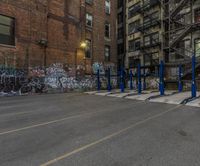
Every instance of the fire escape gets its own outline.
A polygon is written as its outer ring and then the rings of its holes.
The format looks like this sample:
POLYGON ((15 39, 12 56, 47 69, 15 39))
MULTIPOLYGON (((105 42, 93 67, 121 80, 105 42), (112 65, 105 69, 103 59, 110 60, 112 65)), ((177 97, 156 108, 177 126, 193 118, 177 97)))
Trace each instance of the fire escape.
MULTIPOLYGON (((137 11, 143 18, 143 23, 137 27, 137 30, 141 32, 144 36, 147 36, 151 34, 156 33, 151 29, 157 27, 161 28, 161 22, 160 11, 157 11, 153 9, 154 7, 159 6, 160 8, 160 1, 158 0, 145 0, 147 1, 142 1, 144 2, 138 7, 137 11), (157 12, 159 14, 156 16, 151 14, 157 12), (149 12, 152 8, 153 10, 153 12, 149 12), (144 20, 145 17, 147 21, 144 20)), ((143 41, 141 45, 141 50, 143 54, 143 55, 148 56, 149 59, 151 59, 151 65, 153 65, 154 66, 159 64, 159 60, 156 60, 151 57, 151 54, 150 49, 155 48, 161 48, 161 42, 160 37, 157 39, 151 39, 150 43, 149 44, 145 44, 144 39, 143 37, 143 41)))
MULTIPOLYGON (((194 48, 192 45, 193 41, 192 43, 193 38, 191 37, 190 45, 188 48, 184 45, 180 45, 186 37, 191 36, 192 36, 193 32, 194 32, 200 29, 200 22, 192 21, 194 20, 193 9, 194 11, 193 4, 198 0, 164 0, 164 4, 165 10, 164 8, 165 34, 165 49, 164 47, 166 57, 166 61, 170 63, 173 63, 169 60, 172 55, 176 57, 175 61, 174 63, 177 64, 177 62, 183 64, 185 69, 184 76, 182 77, 189 78, 191 74, 191 58, 192 56, 195 52, 194 48)), ((200 67, 199 61, 196 67, 196 69, 200 67)))

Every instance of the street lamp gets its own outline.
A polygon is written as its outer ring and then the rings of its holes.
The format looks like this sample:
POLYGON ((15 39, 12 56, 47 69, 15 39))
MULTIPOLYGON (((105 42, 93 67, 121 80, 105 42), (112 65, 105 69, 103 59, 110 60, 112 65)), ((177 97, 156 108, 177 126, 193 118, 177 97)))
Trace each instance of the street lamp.
POLYGON ((84 60, 85 74, 86 74, 86 48, 88 47, 88 43, 86 41, 82 41, 84 42, 81 42, 80 46, 83 50, 84 52, 84 56, 83 60, 84 60))
POLYGON ((80 48, 84 49, 88 46, 87 45, 86 41, 82 41, 80 44, 80 48))
MULTIPOLYGON (((85 52, 85 50, 87 47, 87 42, 85 41, 81 41, 79 46, 76 50, 75 59, 75 74, 77 79, 77 59, 78 49, 83 49, 85 52)), ((86 59, 85 56, 84 59, 86 59)), ((85 63, 86 63, 86 62, 85 61, 85 63)))

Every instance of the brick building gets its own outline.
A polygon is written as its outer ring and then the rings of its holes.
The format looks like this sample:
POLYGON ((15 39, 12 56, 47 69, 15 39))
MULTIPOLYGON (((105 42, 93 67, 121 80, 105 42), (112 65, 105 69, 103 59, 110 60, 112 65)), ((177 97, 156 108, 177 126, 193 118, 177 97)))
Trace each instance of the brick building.
POLYGON ((83 66, 87 72, 91 72, 91 65, 96 62, 114 66, 117 60, 116 28, 117 3, 116 0, 37 0, 0 0, 0 64, 9 67, 20 68, 45 67, 55 63, 62 63, 76 70, 77 66, 83 66))

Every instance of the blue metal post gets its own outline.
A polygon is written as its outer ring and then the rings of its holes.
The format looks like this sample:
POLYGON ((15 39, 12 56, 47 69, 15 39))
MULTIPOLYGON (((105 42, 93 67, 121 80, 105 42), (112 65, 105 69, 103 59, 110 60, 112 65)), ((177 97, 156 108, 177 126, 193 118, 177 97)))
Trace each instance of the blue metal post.
POLYGON ((178 91, 181 92, 183 91, 182 78, 182 67, 183 66, 179 65, 179 73, 178 86, 178 91))
POLYGON ((137 72, 138 80, 138 94, 141 94, 142 93, 142 89, 141 76, 141 66, 142 65, 138 64, 137 72))
POLYGON ((143 82, 143 90, 146 90, 146 72, 144 67, 143 74, 144 75, 143 82))
POLYGON ((123 68, 121 68, 120 75, 120 87, 122 94, 124 91, 124 87, 125 89, 124 84, 124 72, 123 68))
POLYGON ((112 88, 111 87, 111 77, 110 79, 111 75, 110 72, 110 68, 108 68, 108 85, 107 89, 108 87, 108 92, 111 92, 112 88))
POLYGON ((101 88, 100 77, 100 70, 97 70, 97 89, 99 92, 101 88))
POLYGON ((196 83, 195 70, 196 66, 195 68, 196 63, 196 59, 195 55, 193 55, 192 60, 192 90, 191 88, 192 93, 191 91, 192 95, 191 93, 193 99, 194 98, 197 96, 197 91, 196 93, 197 90, 196 83))
POLYGON ((165 92, 164 85, 164 63, 162 60, 160 63, 159 74, 160 78, 159 87, 160 95, 164 95, 164 90, 165 92))
POLYGON ((130 90, 133 90, 133 73, 131 69, 130 72, 130 90))

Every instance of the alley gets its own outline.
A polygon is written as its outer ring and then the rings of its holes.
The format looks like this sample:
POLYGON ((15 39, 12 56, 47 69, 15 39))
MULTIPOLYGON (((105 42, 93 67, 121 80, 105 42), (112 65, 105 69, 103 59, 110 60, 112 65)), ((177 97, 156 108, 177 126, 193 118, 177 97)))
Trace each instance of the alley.
POLYGON ((174 105, 152 102, 102 96, 89 95, 80 93, 27 96, 4 98, 0 98, 0 166, 7 166, 84 166, 147 166, 170 166, 200 166, 200 161, 199 157, 200 151, 200 115, 199 108, 180 105, 174 105))

